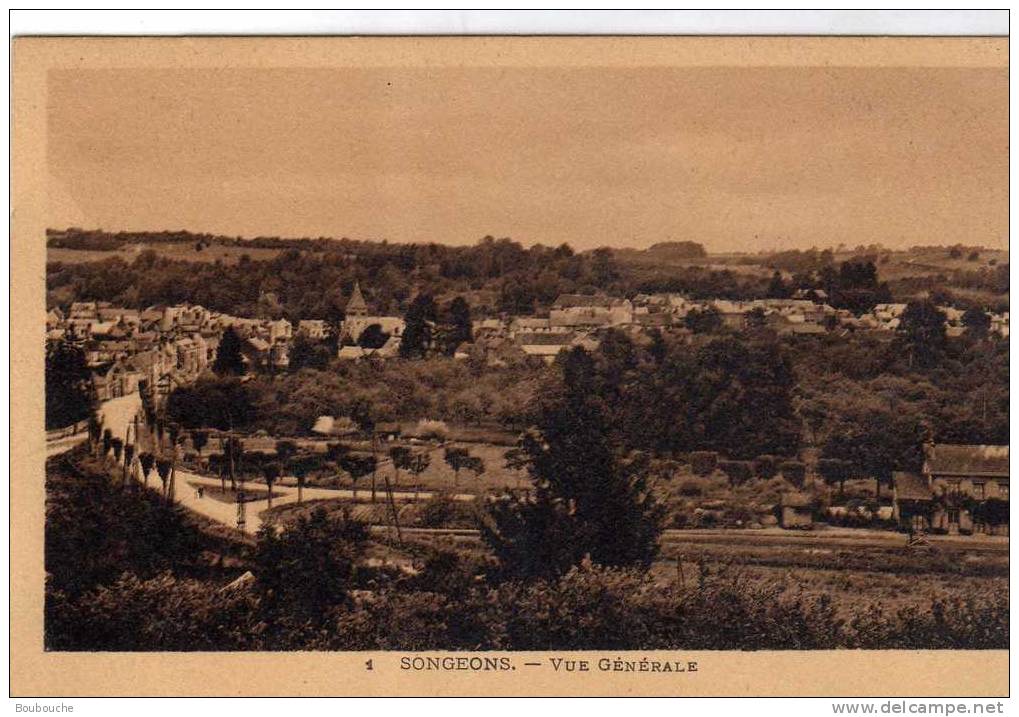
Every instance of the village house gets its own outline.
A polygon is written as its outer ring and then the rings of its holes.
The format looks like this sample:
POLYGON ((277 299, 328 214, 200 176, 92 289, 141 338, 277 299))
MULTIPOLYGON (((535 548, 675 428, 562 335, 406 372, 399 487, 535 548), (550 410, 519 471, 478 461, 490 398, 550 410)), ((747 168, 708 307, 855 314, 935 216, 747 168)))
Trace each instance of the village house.
POLYGON ((759 305, 768 310, 774 311, 790 318, 793 322, 811 324, 821 326, 829 314, 834 314, 834 309, 827 305, 804 299, 766 299, 750 302, 753 306, 759 305))
POLYGON ((965 333, 966 329, 962 319, 965 312, 963 310, 949 306, 938 306, 937 308, 946 316, 945 325, 946 335, 949 337, 957 337, 961 336, 965 333))
POLYGON ((135 309, 128 309, 121 307, 106 306, 99 308, 97 312, 99 321, 106 322, 113 322, 133 331, 139 329, 141 325, 141 316, 139 311, 135 309))
POLYGON ((119 359, 107 369, 94 373, 92 377, 92 385, 96 398, 101 401, 109 400, 131 394, 138 390, 140 381, 144 376, 125 360, 119 359))
POLYGON ((299 320, 297 330, 297 334, 314 341, 318 341, 325 340, 329 334, 329 327, 326 321, 318 319, 299 320))
POLYGON ((206 355, 204 364, 207 366, 215 362, 218 353, 218 349, 221 338, 221 332, 206 328, 199 333, 205 346, 206 355))
POLYGON ((99 321, 98 308, 98 304, 95 302, 75 302, 71 304, 67 317, 69 321, 99 321))
POLYGON ((929 530, 951 534, 979 532, 1008 533, 1007 510, 1003 521, 989 519, 987 500, 1007 502, 1009 498, 1009 446, 942 444, 927 443, 924 447, 924 461, 921 475, 899 472, 893 473, 894 501, 893 516, 902 528, 914 533, 929 530))
POLYGON ((547 363, 552 363, 558 354, 573 347, 582 347, 590 351, 594 350, 599 346, 599 341, 591 335, 583 332, 553 332, 549 333, 534 333, 520 334, 515 337, 514 341, 524 355, 542 358, 547 363))
POLYGON ((553 327, 578 328, 591 328, 626 325, 633 322, 633 305, 629 300, 615 298, 603 295, 562 294, 556 300, 549 311, 549 324, 553 327))
POLYGON ((271 345, 269 355, 269 363, 271 367, 275 369, 284 370, 288 368, 290 363, 289 354, 289 344, 284 340, 277 340, 271 345))
POLYGON ((482 340, 497 337, 505 336, 507 332, 506 322, 498 318, 485 318, 472 321, 472 334, 476 340, 482 340))
POLYGON ((358 360, 364 358, 369 355, 369 352, 357 345, 347 345, 343 346, 340 346, 337 353, 337 358, 341 360, 358 360))
POLYGON ((271 344, 266 340, 255 336, 245 338, 241 345, 241 352, 250 369, 264 368, 269 366, 271 344))
POLYGON ((999 335, 1003 338, 1008 338, 1009 334, 1009 312, 1006 311, 1000 314, 990 313, 991 322, 990 331, 999 335))
POLYGON ((187 377, 197 377, 205 367, 206 355, 205 347, 200 335, 196 337, 184 337, 176 339, 173 343, 176 354, 175 370, 180 374, 187 377))
POLYGON ((165 395, 159 395, 157 391, 161 378, 171 372, 175 367, 175 360, 171 363, 164 351, 152 349, 133 354, 126 362, 139 374, 138 385, 139 391, 152 390, 157 399, 165 398, 165 395))
POLYGON ((885 303, 876 305, 870 313, 876 323, 875 327, 881 330, 892 331, 897 330, 901 322, 901 317, 905 310, 907 305, 903 303, 885 303))
POLYGON ((86 365, 91 368, 103 366, 128 357, 132 353, 133 345, 127 341, 88 341, 85 346, 85 353, 86 365))
POLYGON ((287 320, 283 318, 268 322, 268 338, 270 343, 274 344, 281 341, 288 341, 292 338, 293 332, 292 324, 287 320))
POLYGON ((780 501, 781 512, 780 517, 781 527, 788 529, 811 529, 814 521, 814 506, 812 497, 804 492, 783 492, 780 501))
POLYGON ((49 331, 62 328, 64 323, 64 315, 58 307, 48 310, 46 317, 46 329, 49 331))
POLYGON ((746 328, 748 309, 738 302, 720 299, 710 302, 709 306, 715 309, 718 313, 724 327, 733 330, 740 331, 746 328))
POLYGON ((509 328, 509 334, 511 338, 521 334, 541 334, 558 333, 565 334, 571 332, 567 326, 559 325, 552 325, 550 318, 530 317, 515 317, 510 321, 509 328))
POLYGON ((209 320, 209 311, 203 307, 184 304, 168 307, 164 307, 160 321, 160 331, 168 332, 179 327, 186 330, 198 330, 209 320))
POLYGON ((826 333, 826 329, 819 323, 809 321, 800 313, 783 313, 775 310, 766 315, 765 324, 779 336, 800 335, 813 335, 826 333))
POLYGON ((337 358, 344 360, 357 360, 365 358, 371 358, 388 359, 398 356, 401 342, 400 338, 396 336, 390 336, 382 346, 378 348, 366 348, 356 345, 346 345, 339 347, 337 354, 337 358))
POLYGON ((515 340, 525 355, 540 357, 550 364, 561 351, 569 349, 573 344, 575 336, 571 331, 567 333, 521 333, 516 336, 515 340))
POLYGON ((701 305, 680 294, 675 293, 647 294, 639 293, 635 295, 632 301, 635 313, 654 313, 659 311, 671 314, 674 318, 683 318, 692 309, 701 305))

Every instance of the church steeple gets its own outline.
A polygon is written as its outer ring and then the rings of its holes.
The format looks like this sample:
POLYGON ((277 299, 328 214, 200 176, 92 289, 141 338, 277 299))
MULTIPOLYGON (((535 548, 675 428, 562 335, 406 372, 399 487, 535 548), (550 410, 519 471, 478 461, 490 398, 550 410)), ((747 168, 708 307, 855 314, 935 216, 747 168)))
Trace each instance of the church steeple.
POLYGON ((346 316, 363 316, 367 314, 367 306, 360 289, 359 282, 355 281, 355 284, 352 293, 345 310, 346 316))

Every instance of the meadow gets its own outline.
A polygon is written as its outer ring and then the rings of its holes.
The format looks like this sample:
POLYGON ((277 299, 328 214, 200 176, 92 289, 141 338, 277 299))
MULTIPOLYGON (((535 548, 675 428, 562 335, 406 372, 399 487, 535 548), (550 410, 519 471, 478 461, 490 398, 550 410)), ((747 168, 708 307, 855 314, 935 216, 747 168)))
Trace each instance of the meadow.
POLYGON ((245 254, 253 261, 265 261, 273 259, 284 250, 274 248, 237 246, 214 243, 197 250, 193 243, 173 242, 154 242, 150 243, 129 244, 115 250, 74 249, 59 247, 47 247, 47 262, 55 262, 70 264, 99 261, 117 257, 128 263, 132 262, 144 251, 151 250, 161 258, 182 261, 212 263, 219 261, 228 265, 237 264, 245 254))

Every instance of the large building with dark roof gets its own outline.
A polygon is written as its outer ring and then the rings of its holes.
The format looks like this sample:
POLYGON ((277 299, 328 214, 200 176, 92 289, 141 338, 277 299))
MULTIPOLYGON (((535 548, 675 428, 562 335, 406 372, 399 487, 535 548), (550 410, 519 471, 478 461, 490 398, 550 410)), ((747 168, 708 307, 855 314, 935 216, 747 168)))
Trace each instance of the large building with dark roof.
POLYGON ((1007 506, 1001 506, 1009 501, 1009 446, 990 445, 931 444, 925 446, 922 473, 897 472, 893 474, 895 501, 895 515, 901 526, 913 532, 931 530, 952 534, 978 532, 1004 534, 1008 533, 1007 506))

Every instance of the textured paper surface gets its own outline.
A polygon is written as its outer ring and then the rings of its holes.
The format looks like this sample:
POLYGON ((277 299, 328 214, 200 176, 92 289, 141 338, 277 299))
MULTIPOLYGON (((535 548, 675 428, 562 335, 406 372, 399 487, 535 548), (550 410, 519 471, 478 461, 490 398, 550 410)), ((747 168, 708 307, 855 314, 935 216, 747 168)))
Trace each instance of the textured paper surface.
MULTIPOLYGON (((400 670, 400 653, 209 653, 131 654, 45 653, 42 636, 43 592, 44 441, 42 380, 45 301, 45 229, 48 225, 47 148, 47 84, 49 70, 116 68, 566 67, 789 66, 1007 67, 1008 48, 1006 39, 776 38, 287 38, 125 39, 21 38, 14 43, 12 192, 11 361, 11 692, 15 695, 548 695, 766 695, 839 696, 892 695, 997 696, 1008 694, 1008 651, 977 652, 771 652, 587 653, 593 670, 586 673, 556 673, 547 665, 550 654, 513 653, 514 670, 505 672, 425 672, 400 670), (600 672, 594 667, 600 658, 696 660, 698 672, 673 675, 600 672), (523 666, 524 661, 545 662, 542 668, 523 666)), ((572 659, 577 654, 551 653, 572 659)))

